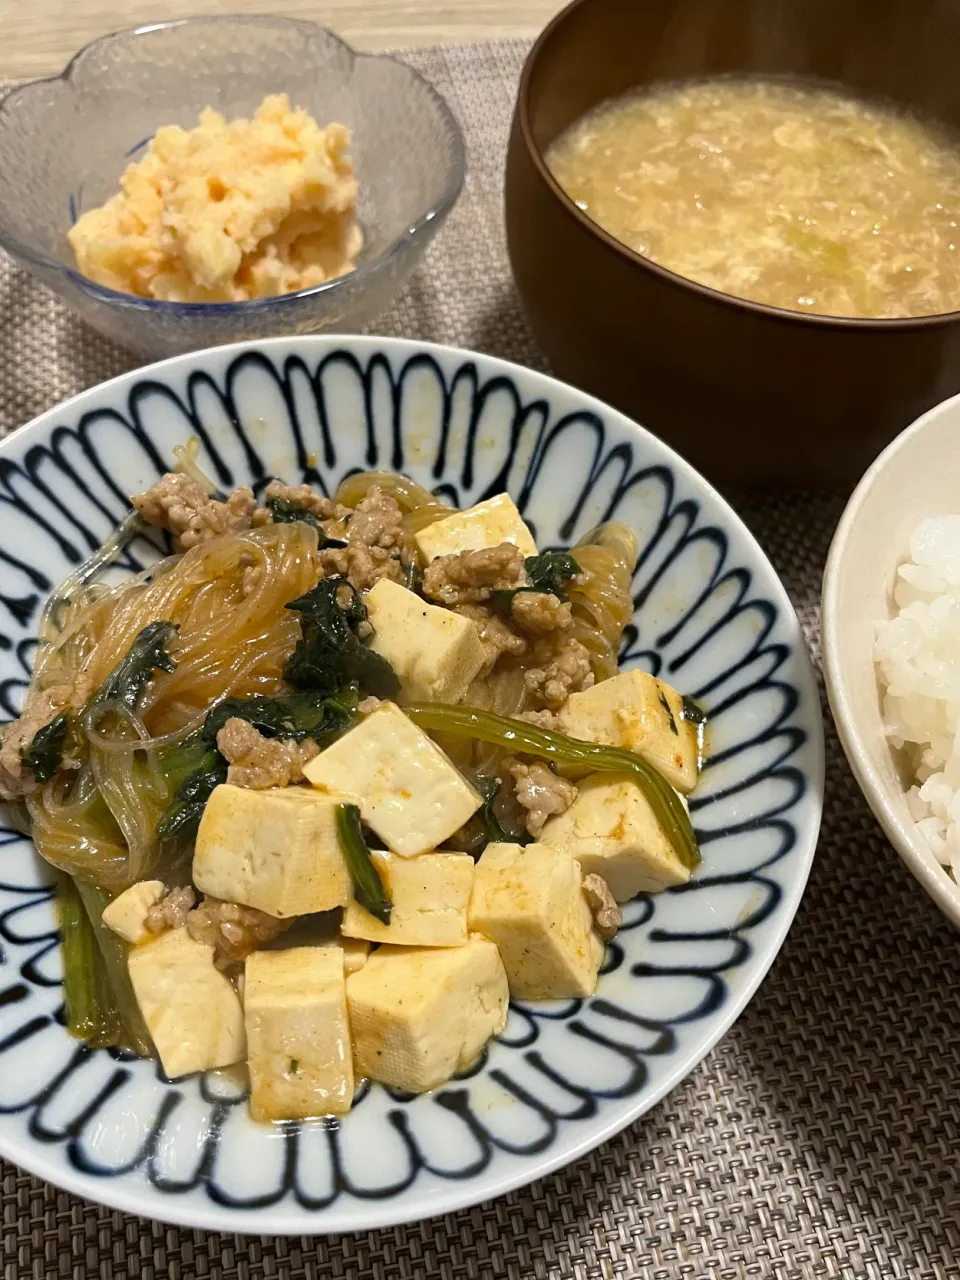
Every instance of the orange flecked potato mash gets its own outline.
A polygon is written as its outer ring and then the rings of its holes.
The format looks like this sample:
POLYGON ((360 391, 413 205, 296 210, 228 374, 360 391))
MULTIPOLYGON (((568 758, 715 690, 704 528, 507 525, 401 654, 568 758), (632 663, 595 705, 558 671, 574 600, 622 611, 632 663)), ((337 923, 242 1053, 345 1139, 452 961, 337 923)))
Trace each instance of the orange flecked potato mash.
POLYGON ((349 152, 350 131, 340 123, 321 127, 306 110, 292 108, 286 94, 266 96, 252 118, 228 121, 210 106, 202 111, 194 130, 172 125, 158 129, 142 158, 124 171, 120 192, 100 207, 84 213, 67 234, 80 271, 98 284, 139 297, 179 302, 236 302, 285 294, 323 283, 352 270, 363 241, 356 219, 357 185, 349 152))

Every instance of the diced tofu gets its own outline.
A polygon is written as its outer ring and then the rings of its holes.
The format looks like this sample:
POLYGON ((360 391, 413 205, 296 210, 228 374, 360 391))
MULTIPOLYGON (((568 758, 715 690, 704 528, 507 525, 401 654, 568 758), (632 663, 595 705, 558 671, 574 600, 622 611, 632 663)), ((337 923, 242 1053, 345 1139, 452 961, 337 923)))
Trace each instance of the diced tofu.
POLYGON ((628 776, 596 774, 580 782, 578 798, 567 812, 547 820, 540 837, 541 843, 566 850, 580 863, 584 874, 596 873, 604 878, 617 902, 625 902, 642 892, 657 892, 667 887, 687 883, 691 873, 681 862, 641 790, 628 776))
POLYGON ((506 1025, 508 1000, 507 978, 496 946, 486 938, 471 936, 465 946, 448 949, 428 949, 384 946, 375 951, 364 968, 347 979, 347 1001, 353 1037, 356 1075, 366 1076, 393 1087, 418 1093, 437 1087, 476 1060, 491 1037, 500 1033, 506 1025))
POLYGON ((343 969, 346 977, 362 968, 366 963, 369 957, 371 948, 368 940, 360 938, 348 937, 343 937, 339 941, 343 957, 343 969))
POLYGON ((159 902, 166 892, 164 882, 157 880, 138 882, 122 892, 107 905, 102 914, 103 922, 114 932, 131 944, 139 944, 151 936, 145 927, 145 919, 151 908, 159 902))
POLYGON ((582 869, 569 852, 539 844, 524 846, 506 843, 489 844, 477 864, 469 912, 469 927, 493 940, 499 949, 508 977, 511 997, 527 1000, 589 996, 594 990, 605 947, 593 927, 592 915, 582 890, 582 869))
POLYGON ((197 834, 192 873, 193 882, 200 890, 215 897, 257 908, 280 919, 333 909, 347 903, 353 895, 352 878, 337 836, 335 817, 337 804, 358 802, 349 794, 320 794, 312 788, 298 787, 260 791, 223 784, 216 788, 207 803, 197 834))
POLYGON ((669 685, 640 670, 632 670, 617 675, 569 697, 558 714, 559 728, 569 736, 597 743, 627 748, 642 757, 659 770, 675 789, 687 793, 696 785, 698 769, 698 738, 696 725, 682 717, 682 696, 669 685))
POLYGON ((537 549, 534 539, 510 496, 504 493, 434 523, 415 534, 415 539, 422 556, 428 562, 439 556, 492 547, 508 542, 518 546, 525 556, 537 556, 537 549))
POLYGON ((466 854, 440 852, 405 858, 386 852, 373 852, 371 856, 393 906, 389 925, 383 924, 356 901, 349 903, 345 910, 341 927, 342 934, 398 945, 446 947, 464 945, 467 941, 467 914, 474 874, 474 860, 466 854))
POLYGON ((469 819, 483 801, 434 742, 393 703, 384 703, 304 767, 304 774, 313 785, 325 792, 351 791, 357 795, 363 819, 394 853, 408 858, 433 850, 469 819))
POLYGON ((283 1120, 345 1113, 351 1108, 354 1092, 353 1062, 345 992, 345 956, 337 945, 254 952, 246 959, 244 1005, 251 1089, 250 1108, 254 1120, 283 1120))
POLYGON ((365 600, 373 630, 370 647, 389 662, 400 680, 402 696, 409 701, 428 701, 459 702, 484 665, 485 657, 478 630, 471 620, 448 609, 428 604, 413 592, 384 577, 366 595, 365 600))
POLYGON ((243 1012, 239 998, 230 981, 214 965, 214 948, 191 938, 185 926, 167 932, 132 949, 128 956, 128 971, 136 998, 167 1077, 174 1078, 194 1072, 228 1066, 244 1059, 246 1051, 243 1012))

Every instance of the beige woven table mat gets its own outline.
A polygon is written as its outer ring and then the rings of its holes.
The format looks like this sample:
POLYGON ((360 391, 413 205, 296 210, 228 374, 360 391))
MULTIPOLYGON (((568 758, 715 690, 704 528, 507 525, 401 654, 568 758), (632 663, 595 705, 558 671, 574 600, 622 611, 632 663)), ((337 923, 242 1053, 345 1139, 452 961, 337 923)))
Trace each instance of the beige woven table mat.
MULTIPOLYGON (((357 1280, 613 1280, 617 1277, 702 1280, 832 1277, 928 1280, 960 1275, 960 1173, 957 1100, 960 1095, 960 1013, 953 979, 958 940, 885 842, 856 788, 831 729, 823 833, 809 888, 783 951, 756 998, 729 1034, 692 1075, 647 1116, 585 1159, 544 1181, 468 1212, 366 1235, 326 1239, 254 1239, 181 1231, 96 1207, 1 1164, 4 1280, 99 1276, 104 1280, 316 1280, 321 1276, 357 1280)), ((405 54, 445 94, 466 131, 470 168, 464 197, 413 283, 377 328, 380 332, 448 341, 542 367, 511 285, 502 231, 502 165, 511 105, 525 46, 514 41, 405 54)), ((0 430, 9 430, 62 398, 130 366, 131 358, 98 338, 0 258, 0 430)), ((841 506, 833 500, 771 499, 743 510, 782 575, 817 656, 819 587, 824 555, 841 506)))

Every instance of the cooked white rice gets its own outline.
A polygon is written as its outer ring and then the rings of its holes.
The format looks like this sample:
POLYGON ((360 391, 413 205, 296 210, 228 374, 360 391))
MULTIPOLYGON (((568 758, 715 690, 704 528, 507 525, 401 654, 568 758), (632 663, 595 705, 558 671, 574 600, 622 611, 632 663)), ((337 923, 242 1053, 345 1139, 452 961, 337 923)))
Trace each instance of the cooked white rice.
POLYGON ((910 544, 910 561, 900 567, 895 591, 896 617, 878 624, 875 655, 883 692, 884 726, 893 746, 901 751, 915 782, 906 795, 911 813, 935 856, 960 883, 960 514, 924 520, 914 531, 910 544))

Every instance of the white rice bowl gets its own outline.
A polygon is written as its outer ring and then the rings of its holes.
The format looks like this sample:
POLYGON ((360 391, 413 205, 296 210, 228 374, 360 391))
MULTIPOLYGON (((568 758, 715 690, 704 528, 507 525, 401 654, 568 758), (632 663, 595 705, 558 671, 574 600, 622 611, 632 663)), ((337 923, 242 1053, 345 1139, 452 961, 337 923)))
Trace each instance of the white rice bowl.
POLYGON ((899 568, 894 597, 897 613, 892 619, 878 623, 874 655, 883 692, 882 711, 886 733, 900 754, 912 781, 906 797, 913 818, 932 852, 960 884, 960 514, 925 519, 914 531, 910 543, 910 560, 899 568))

